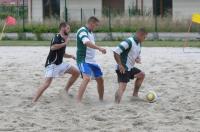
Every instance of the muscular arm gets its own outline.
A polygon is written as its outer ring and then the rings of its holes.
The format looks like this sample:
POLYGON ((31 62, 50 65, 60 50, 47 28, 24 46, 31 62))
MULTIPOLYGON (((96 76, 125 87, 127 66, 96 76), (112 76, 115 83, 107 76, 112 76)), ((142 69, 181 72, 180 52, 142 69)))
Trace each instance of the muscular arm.
POLYGON ((51 46, 51 50, 57 50, 66 46, 66 43, 61 43, 63 44, 55 44, 51 46))
POLYGON ((119 71, 123 74, 125 73, 125 69, 121 61, 120 55, 114 52, 114 57, 119 67, 119 71))
POLYGON ((76 59, 75 56, 65 53, 64 56, 66 58, 71 58, 75 60, 76 59))
POLYGON ((85 44, 87 47, 95 49, 100 50, 100 47, 94 44, 90 41, 87 41, 85 44))
POLYGON ((118 54, 114 52, 114 56, 115 60, 116 61, 118 65, 122 65, 121 59, 119 54, 118 54))
POLYGON ((64 56, 66 58, 72 58, 72 55, 65 53, 64 56))
POLYGON ((118 45, 114 51, 114 56, 115 60, 118 65, 119 70, 122 74, 125 73, 125 69, 126 70, 123 64, 122 65, 121 56, 120 58, 121 53, 122 53, 127 49, 129 48, 129 44, 125 41, 124 41, 120 43, 119 46, 118 45))
POLYGON ((60 40, 61 39, 56 36, 53 40, 52 44, 53 43, 51 46, 51 50, 56 50, 60 49, 64 47, 68 44, 68 40, 69 42, 68 36, 65 36, 63 37, 65 41, 63 43, 59 44, 60 40))
POLYGON ((88 41, 84 44, 88 47, 91 48, 98 50, 104 54, 106 54, 106 49, 100 47, 94 44, 90 41, 88 41))
POLYGON ((84 32, 79 33, 78 37, 80 38, 84 45, 85 45, 90 48, 98 50, 104 54, 106 54, 106 49, 103 48, 97 45, 96 45, 91 41, 90 40, 88 36, 87 32, 83 31, 84 32))

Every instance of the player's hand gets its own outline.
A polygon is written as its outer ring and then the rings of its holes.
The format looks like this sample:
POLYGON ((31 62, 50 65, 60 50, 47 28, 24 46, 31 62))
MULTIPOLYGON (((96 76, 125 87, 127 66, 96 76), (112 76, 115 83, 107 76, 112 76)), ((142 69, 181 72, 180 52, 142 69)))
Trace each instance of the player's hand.
POLYGON ((100 47, 99 50, 101 52, 104 54, 106 54, 106 49, 100 47))
POLYGON ((76 60, 76 57, 73 55, 71 55, 71 58, 75 60, 76 60))
POLYGON ((123 65, 119 65, 119 69, 120 73, 124 74, 125 73, 125 69, 123 65))
POLYGON ((141 58, 139 57, 137 58, 136 58, 135 62, 139 64, 141 64, 141 58))
POLYGON ((62 37, 65 39, 66 39, 70 36, 66 34, 62 37))

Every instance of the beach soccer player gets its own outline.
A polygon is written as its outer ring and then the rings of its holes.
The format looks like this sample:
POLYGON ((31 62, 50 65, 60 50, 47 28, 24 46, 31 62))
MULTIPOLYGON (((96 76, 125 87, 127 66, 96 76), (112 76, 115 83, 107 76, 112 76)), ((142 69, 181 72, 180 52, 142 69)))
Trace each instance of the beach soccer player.
POLYGON ((120 103, 122 96, 126 88, 127 84, 130 80, 136 78, 135 83, 133 91, 133 96, 139 97, 138 96, 139 88, 140 88, 143 81, 145 77, 145 73, 143 72, 139 69, 135 67, 135 63, 141 63, 141 59, 140 55, 141 51, 141 43, 144 41, 147 34, 146 30, 144 28, 140 28, 135 34, 135 35, 128 38, 120 43, 114 50, 114 57, 117 64, 116 71, 118 79, 119 87, 116 92, 115 95, 115 101, 116 103, 120 103))
POLYGON ((75 67, 67 63, 65 63, 63 62, 63 58, 71 58, 75 60, 76 59, 75 56, 65 53, 65 50, 68 43, 68 36, 70 31, 70 27, 67 23, 63 22, 61 24, 60 22, 59 30, 60 30, 58 34, 57 33, 53 39, 52 39, 50 47, 50 51, 45 64, 45 79, 44 83, 40 86, 37 92, 35 97, 33 98, 33 102, 36 102, 42 94, 50 85, 53 79, 53 78, 61 76, 66 73, 71 74, 71 76, 68 81, 65 88, 65 89, 68 94, 68 91, 74 82, 76 81, 80 74, 79 70, 75 67))
POLYGON ((105 54, 107 50, 95 44, 95 38, 93 33, 94 29, 98 26, 99 22, 99 20, 95 17, 93 16, 88 19, 86 26, 84 26, 79 29, 78 28, 76 39, 77 37, 77 64, 81 73, 83 79, 80 85, 77 97, 77 102, 81 102, 82 98, 87 86, 91 79, 95 79, 97 83, 97 88, 99 96, 99 100, 103 100, 104 90, 104 85, 103 74, 100 67, 95 60, 95 51, 97 50, 105 54))

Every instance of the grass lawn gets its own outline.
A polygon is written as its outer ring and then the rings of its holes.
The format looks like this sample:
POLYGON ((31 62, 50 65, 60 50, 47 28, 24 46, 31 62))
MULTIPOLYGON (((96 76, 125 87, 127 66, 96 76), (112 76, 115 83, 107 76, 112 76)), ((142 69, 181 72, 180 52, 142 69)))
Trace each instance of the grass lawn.
MULTIPOLYGON (((2 40, 4 41, 0 41, 0 46, 48 46, 50 45, 50 41, 12 41, 2 40)), ((146 41, 143 43, 143 47, 182 47, 184 44, 184 42, 182 41, 146 41)), ((119 41, 100 41, 96 42, 98 45, 105 46, 115 46, 119 44, 121 42, 119 41)), ((200 47, 200 41, 193 41, 189 42, 189 45, 192 47, 200 47)), ((75 41, 71 41, 69 45, 70 46, 75 46, 76 44, 76 42, 75 41)))

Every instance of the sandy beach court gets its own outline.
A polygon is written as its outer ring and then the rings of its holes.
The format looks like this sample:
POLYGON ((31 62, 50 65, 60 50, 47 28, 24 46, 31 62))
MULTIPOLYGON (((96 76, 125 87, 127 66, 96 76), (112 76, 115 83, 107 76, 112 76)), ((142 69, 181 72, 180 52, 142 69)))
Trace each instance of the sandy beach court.
MULTIPOLYGON (((105 91, 104 102, 100 103, 98 99, 97 91, 95 82, 90 83, 84 96, 82 105, 76 105, 75 98, 81 79, 77 81, 70 91, 71 96, 67 96, 64 90, 69 74, 55 79, 50 87, 35 105, 31 105, 31 100, 37 89, 44 77, 44 64, 50 47, 0 47, 0 131, 27 132, 112 132, 200 132, 200 54, 194 53, 187 54, 182 52, 182 48, 142 48, 142 65, 135 65, 145 71, 146 77, 143 85, 140 91, 140 97, 144 98, 147 93, 152 90, 157 93, 159 99, 154 103, 149 103, 142 100, 133 99, 132 96, 133 81, 129 83, 126 91, 123 97, 121 104, 118 105, 114 103, 114 94, 118 85, 114 69, 115 63, 111 49, 107 47, 108 54, 104 55, 97 53, 96 58, 100 63, 104 73, 105 85, 105 91)), ((75 54, 76 49, 73 47, 68 47, 65 52, 75 54)), ((63 60, 75 65, 75 61, 68 59, 63 60)))

